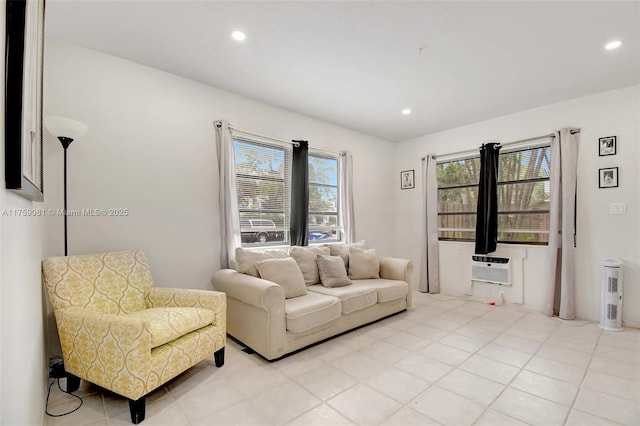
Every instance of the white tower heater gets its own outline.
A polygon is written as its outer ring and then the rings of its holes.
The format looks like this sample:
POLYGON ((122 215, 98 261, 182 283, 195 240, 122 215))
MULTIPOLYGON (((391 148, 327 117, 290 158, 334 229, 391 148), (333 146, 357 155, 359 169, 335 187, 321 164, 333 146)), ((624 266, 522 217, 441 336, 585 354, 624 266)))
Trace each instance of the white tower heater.
POLYGON ((623 263, 620 259, 612 258, 604 259, 603 266, 603 273, 600 328, 610 331, 622 331, 622 314, 623 292, 623 263))

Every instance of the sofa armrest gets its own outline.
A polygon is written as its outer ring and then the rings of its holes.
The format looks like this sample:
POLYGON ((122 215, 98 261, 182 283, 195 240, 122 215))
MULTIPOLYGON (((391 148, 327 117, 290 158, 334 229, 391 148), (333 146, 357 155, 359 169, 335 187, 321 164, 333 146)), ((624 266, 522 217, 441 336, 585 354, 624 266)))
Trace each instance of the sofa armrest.
POLYGON ((380 274, 381 278, 395 280, 404 281, 410 284, 412 269, 412 261, 406 259, 386 257, 380 259, 380 274))
POLYGON ((412 308, 412 287, 411 280, 413 269, 413 264, 410 260, 406 259, 385 257, 380 259, 380 274, 381 278, 403 281, 408 284, 407 303, 407 308, 412 308))
POLYGON ((226 296, 224 292, 190 289, 152 287, 147 294, 146 299, 146 304, 148 308, 165 307, 191 307, 208 309, 215 312, 215 318, 214 325, 221 327, 226 327, 226 296))
POLYGON ((106 314, 90 309, 73 307, 55 311, 65 366, 67 371, 88 381, 107 388, 130 399, 138 399, 149 391, 146 386, 151 370, 151 333, 143 319, 129 317, 125 315, 114 315, 106 314))
POLYGON ((269 311, 276 309, 284 311, 285 294, 283 288, 277 284, 270 281, 244 274, 231 269, 224 269, 214 272, 211 282, 214 288, 219 291, 223 292, 229 297, 258 308, 269 311))

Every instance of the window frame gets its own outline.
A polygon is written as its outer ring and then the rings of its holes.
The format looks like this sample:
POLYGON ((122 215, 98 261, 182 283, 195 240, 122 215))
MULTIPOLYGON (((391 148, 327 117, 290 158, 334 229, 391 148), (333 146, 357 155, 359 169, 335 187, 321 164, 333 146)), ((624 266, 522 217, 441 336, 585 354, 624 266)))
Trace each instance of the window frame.
POLYGON ((313 157, 323 159, 331 160, 336 162, 336 184, 334 185, 311 182, 311 176, 309 179, 309 191, 311 186, 331 188, 336 188, 336 212, 328 212, 312 211, 309 204, 308 218, 309 245, 315 245, 329 243, 336 243, 344 241, 344 229, 342 221, 342 212, 341 208, 342 194, 340 190, 340 178, 342 171, 342 160, 340 156, 314 150, 310 148, 309 153, 309 158, 313 157), (336 226, 321 226, 313 225, 313 230, 311 224, 310 215, 323 215, 336 216, 336 226), (332 238, 312 240, 310 234, 315 230, 325 231, 333 230, 337 238, 332 238))
MULTIPOLYGON (((261 241, 245 242, 242 233, 248 234, 241 225, 240 233, 241 247, 252 249, 269 248, 291 246, 289 224, 290 226, 292 151, 285 142, 281 143, 263 139, 258 137, 233 134, 235 176, 236 180, 236 192, 238 201, 237 210, 240 224, 255 221, 268 220, 260 216, 253 218, 241 217, 243 213, 270 214, 284 214, 284 224, 281 230, 276 224, 276 230, 282 234, 281 239, 272 241, 259 242, 261 241), (270 149, 281 150, 284 154, 283 160, 284 164, 284 175, 282 179, 266 176, 257 176, 244 173, 239 173, 236 152, 236 143, 242 143, 270 149), (284 183, 284 211, 248 209, 241 209, 240 202, 239 183, 240 179, 249 179, 265 181, 275 181, 284 183)), ((327 232, 333 230, 334 238, 312 240, 309 236, 309 245, 344 242, 345 237, 343 223, 341 205, 343 195, 341 191, 341 174, 343 170, 342 157, 338 154, 329 153, 310 148, 308 153, 309 161, 313 158, 328 159, 336 162, 336 184, 312 183, 310 178, 308 188, 312 186, 334 188, 336 189, 336 212, 313 211, 309 205, 308 218, 313 214, 327 216, 336 216, 336 226, 311 225, 309 219, 308 230, 309 234, 315 231, 327 232)))
MULTIPOLYGON (((254 231, 244 231, 245 235, 255 231, 257 240, 262 232, 267 234, 267 241, 263 242, 258 241, 250 242, 243 241, 243 231, 242 225, 240 231, 241 247, 246 248, 259 248, 290 245, 290 239, 288 226, 290 222, 290 200, 291 186, 291 166, 292 150, 281 144, 265 141, 257 138, 235 135, 233 136, 234 152, 234 163, 236 182, 236 191, 238 203, 237 210, 240 223, 247 221, 257 221, 270 220, 262 217, 248 218, 241 217, 243 213, 256 213, 257 215, 268 214, 282 214, 284 218, 281 230, 274 222, 275 227, 274 231, 267 227, 256 226, 254 231), (257 176, 240 173, 237 169, 238 165, 236 155, 236 142, 282 151, 284 168, 282 179, 278 178, 257 176), (284 187, 284 202, 283 210, 263 209, 242 209, 240 205, 240 200, 239 187, 238 183, 240 179, 249 179, 274 182, 282 182, 284 187), (274 233, 275 240, 268 242, 269 233, 274 233)), ((253 223, 251 226, 253 230, 253 223)))
MULTIPOLYGON (((548 162, 550 162, 550 142, 547 138, 545 142, 530 144, 523 147, 510 147, 499 154, 500 156, 525 151, 531 151, 542 148, 549 149, 549 157, 548 162)), ((457 237, 443 237, 440 235, 441 231, 473 232, 475 234, 476 228, 442 228, 439 224, 440 220, 438 220, 438 241, 447 241, 474 242, 476 239, 457 237)), ((548 215, 550 220, 550 209, 522 210, 500 210, 500 206, 498 209, 498 218, 501 215, 513 215, 544 214, 548 215)), ((518 179, 498 182, 498 187, 508 185, 513 185, 543 182, 550 182, 550 172, 548 177, 542 177, 523 179, 518 179)), ((499 223, 498 232, 498 236, 505 233, 526 234, 549 234, 549 230, 529 229, 502 229, 499 223)), ((506 240, 497 239, 499 244, 532 245, 547 246, 549 241, 528 241, 506 240)), ((437 166, 448 163, 452 163, 471 160, 480 158, 478 154, 472 154, 467 156, 451 158, 436 162, 437 166)), ((469 212, 444 212, 440 211, 440 200, 438 203, 438 219, 442 216, 450 216, 471 215, 477 218, 477 211, 469 212)), ((437 189, 439 195, 441 190, 472 188, 478 188, 479 183, 473 184, 464 184, 441 187, 439 181, 437 189)))

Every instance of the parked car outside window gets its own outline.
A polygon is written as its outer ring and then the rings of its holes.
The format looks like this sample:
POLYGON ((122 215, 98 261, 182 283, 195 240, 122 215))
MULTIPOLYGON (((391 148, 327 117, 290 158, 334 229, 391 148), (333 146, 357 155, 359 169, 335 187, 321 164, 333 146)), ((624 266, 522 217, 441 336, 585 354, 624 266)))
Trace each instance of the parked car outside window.
POLYGON ((240 219, 241 233, 241 239, 242 243, 265 243, 271 241, 283 241, 284 232, 277 229, 275 224, 272 220, 258 219, 240 219))

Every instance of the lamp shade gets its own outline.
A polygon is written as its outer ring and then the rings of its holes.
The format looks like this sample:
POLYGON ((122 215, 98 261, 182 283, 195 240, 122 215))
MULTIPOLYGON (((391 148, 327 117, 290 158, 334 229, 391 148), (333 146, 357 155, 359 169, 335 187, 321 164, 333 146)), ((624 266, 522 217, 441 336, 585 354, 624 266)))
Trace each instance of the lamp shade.
POLYGON ((79 121, 63 117, 55 116, 50 116, 45 118, 45 125, 48 131, 53 135, 57 137, 65 137, 74 140, 85 133, 89 127, 85 124, 79 121))

